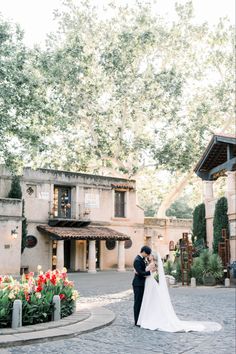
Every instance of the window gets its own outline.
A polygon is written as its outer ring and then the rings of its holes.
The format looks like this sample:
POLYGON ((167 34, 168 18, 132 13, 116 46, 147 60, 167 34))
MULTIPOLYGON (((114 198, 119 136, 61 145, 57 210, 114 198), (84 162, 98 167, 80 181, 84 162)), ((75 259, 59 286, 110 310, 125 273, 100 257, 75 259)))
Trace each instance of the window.
POLYGON ((121 191, 117 191, 116 189, 115 194, 115 217, 125 217, 125 193, 127 192, 121 191))
POLYGON ((71 188, 67 187, 63 187, 55 186, 54 189, 54 217, 65 218, 70 218, 71 216, 71 188))

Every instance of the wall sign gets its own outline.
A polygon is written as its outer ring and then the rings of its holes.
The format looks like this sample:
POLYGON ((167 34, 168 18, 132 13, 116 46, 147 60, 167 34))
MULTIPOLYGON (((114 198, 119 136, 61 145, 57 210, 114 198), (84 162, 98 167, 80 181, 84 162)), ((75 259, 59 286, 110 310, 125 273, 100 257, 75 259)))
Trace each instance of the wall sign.
POLYGON ((99 208, 99 194, 97 193, 85 193, 85 208, 99 208))
POLYGON ((26 238, 26 247, 28 248, 32 248, 36 246, 38 241, 37 242, 37 238, 36 237, 32 235, 28 235, 26 238))

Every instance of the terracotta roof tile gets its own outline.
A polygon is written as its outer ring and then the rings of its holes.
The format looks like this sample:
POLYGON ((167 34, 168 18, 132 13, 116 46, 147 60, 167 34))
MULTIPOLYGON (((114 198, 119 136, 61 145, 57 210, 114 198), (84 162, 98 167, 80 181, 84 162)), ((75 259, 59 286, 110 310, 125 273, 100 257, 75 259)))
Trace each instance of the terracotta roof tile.
POLYGON ((90 226, 78 228, 74 227, 54 227, 47 225, 38 225, 37 228, 40 232, 45 233, 54 239, 66 239, 89 240, 93 240, 97 239, 102 240, 112 239, 119 240, 129 240, 130 236, 109 228, 103 227, 96 227, 90 226))

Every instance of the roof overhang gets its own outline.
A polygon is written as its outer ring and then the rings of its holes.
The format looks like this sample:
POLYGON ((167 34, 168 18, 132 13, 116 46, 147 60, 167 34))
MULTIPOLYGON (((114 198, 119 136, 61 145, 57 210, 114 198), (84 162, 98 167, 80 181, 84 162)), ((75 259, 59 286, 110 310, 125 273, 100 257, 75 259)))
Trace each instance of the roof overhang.
POLYGON ((211 140, 201 158, 198 162, 194 169, 194 171, 198 176, 204 180, 215 180, 219 177, 225 175, 226 171, 232 171, 236 170, 236 137, 229 135, 213 135, 211 140))
POLYGON ((123 241, 124 240, 129 240, 130 236, 127 235, 110 228, 104 227, 86 226, 88 227, 55 227, 47 225, 38 225, 37 228, 39 231, 50 236, 50 238, 58 240, 66 240, 70 239, 81 240, 106 240, 111 239, 123 241))

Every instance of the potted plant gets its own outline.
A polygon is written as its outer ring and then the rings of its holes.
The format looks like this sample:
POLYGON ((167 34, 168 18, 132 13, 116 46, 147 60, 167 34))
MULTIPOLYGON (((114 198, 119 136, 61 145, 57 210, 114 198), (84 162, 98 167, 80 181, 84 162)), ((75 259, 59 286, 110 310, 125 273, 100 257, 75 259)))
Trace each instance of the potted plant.
POLYGON ((223 275, 223 268, 221 259, 217 254, 213 254, 207 250, 205 250, 201 253, 200 258, 201 265, 203 272, 202 270, 203 277, 202 275, 203 284, 208 286, 212 286, 216 284, 217 280, 221 278, 223 275))

